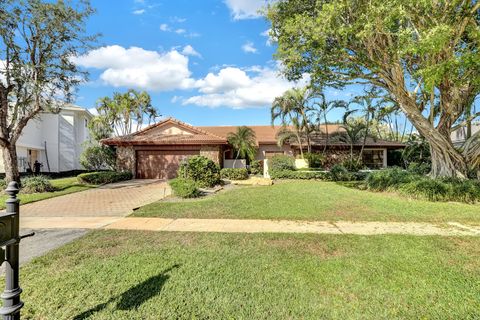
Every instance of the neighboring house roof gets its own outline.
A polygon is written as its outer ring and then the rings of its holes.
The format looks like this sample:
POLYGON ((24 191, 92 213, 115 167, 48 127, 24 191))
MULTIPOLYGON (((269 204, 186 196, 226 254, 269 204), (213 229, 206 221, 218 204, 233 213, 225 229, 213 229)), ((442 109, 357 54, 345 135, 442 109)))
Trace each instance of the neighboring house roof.
POLYGON ((102 140, 103 143, 109 145, 163 145, 167 144, 172 145, 178 144, 191 145, 218 144, 227 144, 226 139, 211 133, 172 118, 168 118, 130 135, 106 139, 102 140), (181 130, 167 130, 171 124, 172 125, 181 130))
MULTIPOLYGON (((135 133, 129 135, 102 140, 103 143, 109 145, 171 145, 180 144, 187 145, 222 144, 228 144, 227 139, 228 135, 237 131, 238 126, 209 126, 195 127, 180 121, 173 118, 168 118, 135 133), (172 125, 180 129, 173 132, 167 129, 172 125)), ((273 126, 265 125, 263 126, 249 126, 255 133, 258 144, 277 144, 277 133, 283 127, 279 126, 273 126)), ((404 147, 404 144, 399 143, 368 138, 367 140, 366 147, 404 147)), ((326 143, 325 135, 321 134, 313 138, 312 145, 322 146, 326 143)), ((328 130, 329 134, 342 132, 345 130, 338 124, 328 124, 328 130)), ((327 144, 334 146, 345 146, 347 144, 330 139, 327 144)), ((325 132, 326 127, 322 124, 321 129, 322 133, 325 132)), ((298 146, 292 142, 291 146, 298 146)), ((362 143, 357 144, 362 146, 362 143)))
MULTIPOLYGON (((451 133, 451 138, 453 143, 456 144, 460 144, 464 142, 465 142, 467 135, 467 130, 466 126, 462 126, 451 133)), ((472 135, 479 131, 480 131, 480 122, 473 122, 471 126, 471 131, 472 135)))

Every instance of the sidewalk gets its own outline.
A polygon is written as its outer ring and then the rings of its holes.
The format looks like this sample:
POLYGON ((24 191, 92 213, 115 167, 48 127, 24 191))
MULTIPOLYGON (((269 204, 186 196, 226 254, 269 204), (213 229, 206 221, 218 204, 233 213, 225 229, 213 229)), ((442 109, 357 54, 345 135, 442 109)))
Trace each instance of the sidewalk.
POLYGON ((24 217, 21 220, 21 228, 60 229, 64 228, 87 229, 106 229, 185 232, 216 232, 239 233, 302 233, 325 234, 346 234, 365 235, 398 234, 425 236, 433 235, 446 236, 480 236, 480 226, 473 227, 454 222, 443 224, 408 222, 358 222, 340 221, 336 222, 320 221, 261 220, 225 219, 184 219, 121 217, 24 217))

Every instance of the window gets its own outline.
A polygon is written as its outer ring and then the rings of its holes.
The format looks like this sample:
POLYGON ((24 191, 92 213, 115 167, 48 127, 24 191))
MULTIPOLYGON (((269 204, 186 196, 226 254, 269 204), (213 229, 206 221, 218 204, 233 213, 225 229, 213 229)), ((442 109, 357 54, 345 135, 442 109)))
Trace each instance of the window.
POLYGON ((89 127, 88 126, 88 121, 86 118, 84 121, 85 128, 89 127))
POLYGON ((363 155, 363 161, 366 166, 370 169, 379 169, 383 167, 384 149, 379 149, 381 150, 364 150, 363 155))

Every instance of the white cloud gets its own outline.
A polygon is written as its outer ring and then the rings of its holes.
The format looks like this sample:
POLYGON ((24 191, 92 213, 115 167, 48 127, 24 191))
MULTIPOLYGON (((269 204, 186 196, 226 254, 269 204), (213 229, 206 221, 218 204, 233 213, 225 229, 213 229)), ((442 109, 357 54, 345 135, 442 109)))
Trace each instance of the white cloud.
POLYGON ((177 29, 176 28, 175 33, 179 34, 183 34, 187 32, 185 31, 187 30, 183 29, 179 28, 181 29, 177 29))
POLYGON ((191 45, 187 45, 183 48, 182 53, 183 55, 192 56, 201 57, 200 53, 198 53, 191 45))
POLYGON ((73 59, 76 64, 88 68, 94 68, 103 70, 99 78, 106 84, 116 87, 131 87, 143 89, 163 91, 191 87, 195 81, 190 78, 191 73, 188 67, 188 57, 175 50, 163 53, 155 51, 151 51, 136 47, 125 48, 117 45, 98 48, 84 55, 73 59))
POLYGON ((137 9, 139 10, 134 10, 132 13, 135 15, 141 15, 147 11, 144 9, 137 9))
POLYGON ((164 23, 160 25, 160 30, 166 32, 171 30, 169 26, 167 25, 169 24, 164 23))
POLYGON ((267 38, 266 43, 267 46, 271 46, 276 40, 272 37, 271 36, 271 29, 268 29, 266 30, 259 35, 266 37, 267 38))
POLYGON ((244 52, 247 53, 256 53, 258 51, 255 47, 253 43, 253 42, 248 41, 241 47, 244 52))
POLYGON ((235 20, 248 19, 252 19, 260 17, 259 10, 267 4, 267 0, 225 0, 225 4, 227 5, 230 10, 232 15, 235 20))
POLYGON ((289 89, 297 85, 305 85, 308 80, 307 76, 296 84, 279 77, 277 69, 267 68, 252 68, 248 71, 232 67, 222 68, 217 74, 209 73, 204 79, 198 80, 193 85, 199 89, 200 95, 193 96, 183 100, 182 104, 185 105, 191 104, 200 106, 215 107, 225 106, 237 109, 269 106, 277 96, 279 96, 289 89), (250 76, 247 72, 251 72, 250 76))
POLYGON ((169 19, 173 22, 178 23, 182 23, 186 21, 188 19, 184 18, 175 16, 173 17, 172 17, 169 19))

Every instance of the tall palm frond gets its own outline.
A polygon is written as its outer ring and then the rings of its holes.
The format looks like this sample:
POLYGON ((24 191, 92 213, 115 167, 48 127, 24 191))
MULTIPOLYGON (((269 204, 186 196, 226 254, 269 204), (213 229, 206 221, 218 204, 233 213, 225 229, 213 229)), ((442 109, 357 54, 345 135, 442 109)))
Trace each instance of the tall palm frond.
POLYGON ((246 126, 242 126, 237 128, 236 132, 232 132, 227 135, 227 140, 234 150, 236 154, 236 157, 234 163, 234 168, 236 160, 240 158, 244 158, 248 161, 254 159, 256 154, 257 150, 256 136, 254 130, 246 126))

